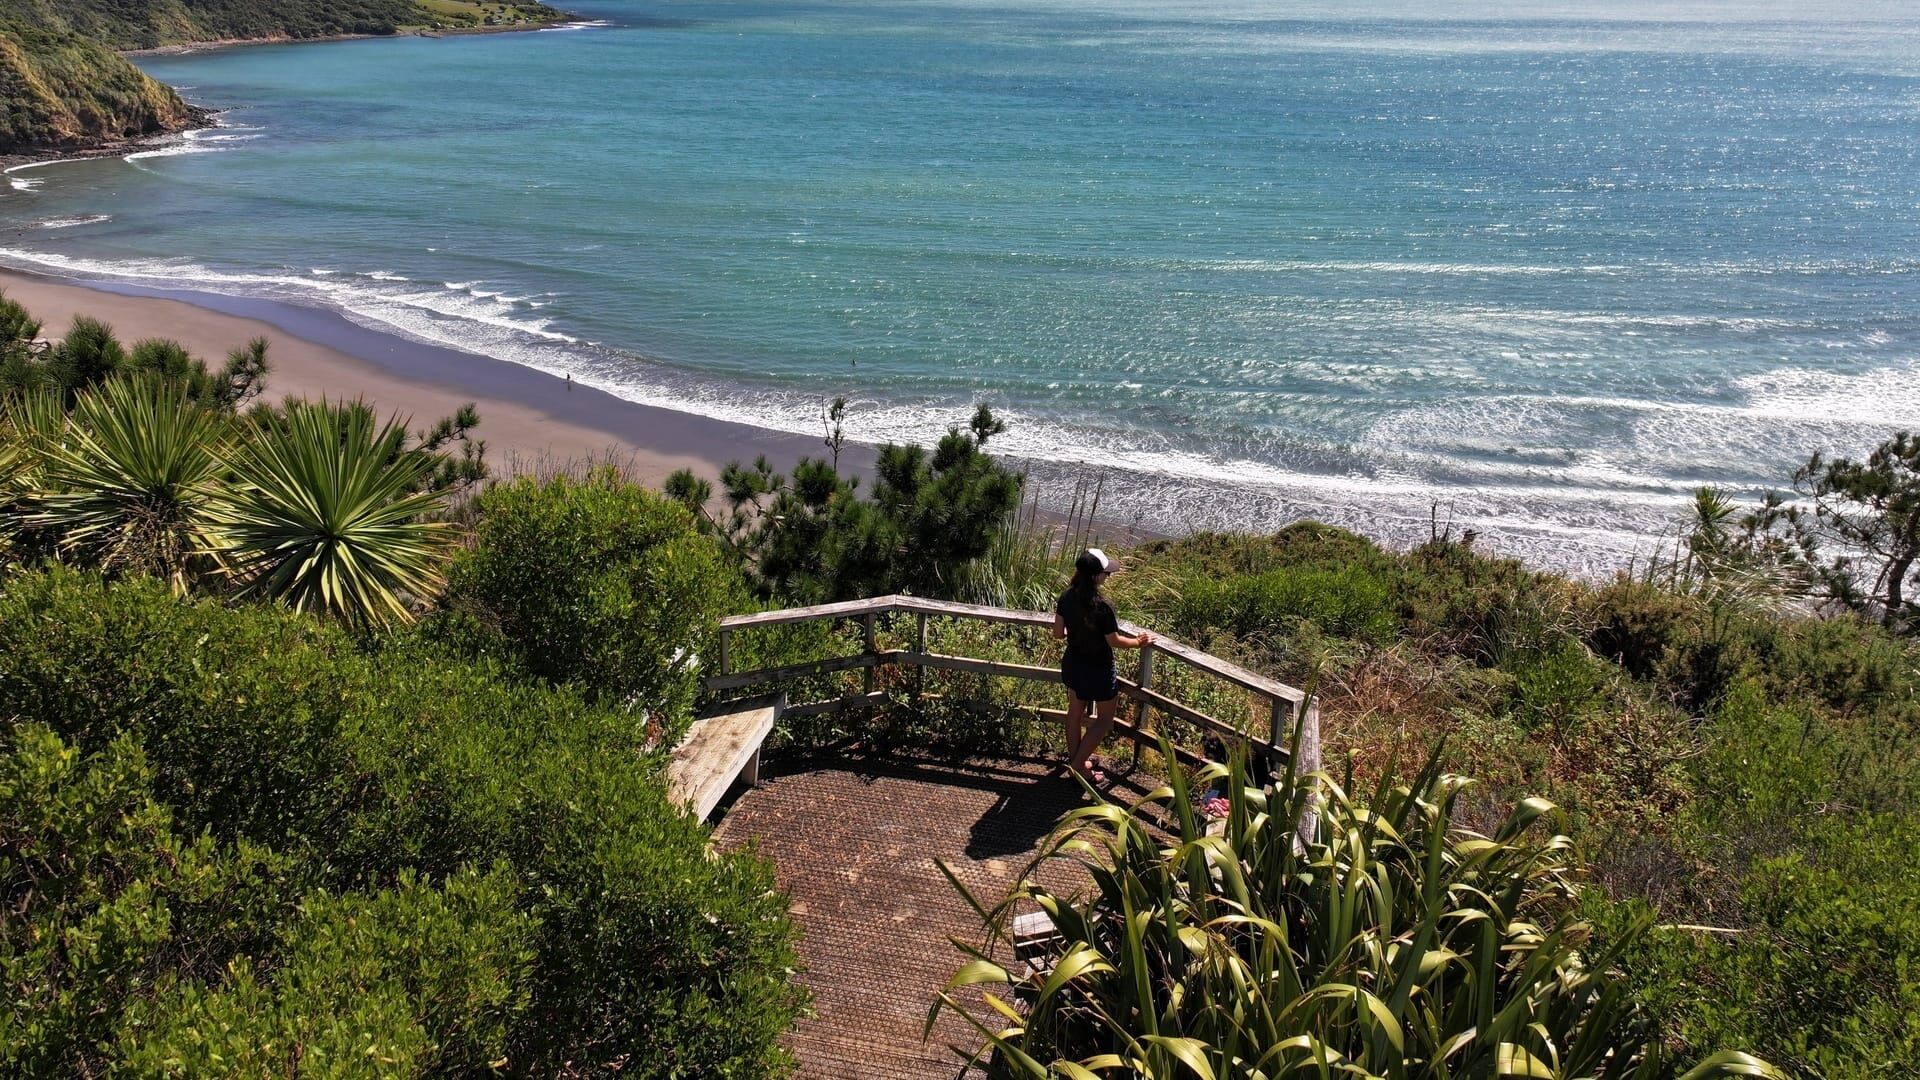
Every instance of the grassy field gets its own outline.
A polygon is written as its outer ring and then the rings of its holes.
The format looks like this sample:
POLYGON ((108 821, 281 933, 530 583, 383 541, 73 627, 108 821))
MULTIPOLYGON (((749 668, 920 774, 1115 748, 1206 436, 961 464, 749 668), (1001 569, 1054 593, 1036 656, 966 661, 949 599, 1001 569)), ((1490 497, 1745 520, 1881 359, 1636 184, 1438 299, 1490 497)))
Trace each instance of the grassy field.
POLYGON ((455 28, 508 27, 540 24, 558 21, 565 17, 563 12, 543 4, 497 3, 480 0, 416 0, 416 6, 430 18, 418 25, 421 29, 455 28))

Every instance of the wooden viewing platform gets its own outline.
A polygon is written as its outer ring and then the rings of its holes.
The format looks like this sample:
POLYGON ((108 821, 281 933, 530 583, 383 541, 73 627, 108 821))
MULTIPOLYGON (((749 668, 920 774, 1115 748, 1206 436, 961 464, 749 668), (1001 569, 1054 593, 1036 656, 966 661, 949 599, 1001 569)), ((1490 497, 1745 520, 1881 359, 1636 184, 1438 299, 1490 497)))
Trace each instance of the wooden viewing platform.
MULTIPOLYGON (((978 1045, 977 1033, 951 1010, 941 1013, 929 1040, 921 1037, 929 1008, 950 976, 967 958, 950 939, 985 945, 980 919, 940 870, 941 862, 980 896, 998 898, 1012 888, 1059 816, 1087 804, 1083 788, 1050 758, 971 758, 961 762, 907 754, 815 751, 779 755, 722 815, 713 835, 721 848, 750 847, 771 861, 777 885, 790 898, 792 916, 801 928, 799 980, 813 996, 813 1010, 783 1040, 798 1061, 796 1080, 945 1080, 961 1075, 962 1052, 978 1045)), ((1162 782, 1157 775, 1114 775, 1105 794, 1121 802, 1137 799, 1162 782)), ((1081 887, 1077 867, 1056 861, 1041 868, 1040 879, 1051 888, 1069 892, 1081 887)))
MULTIPOLYGON (((975 1034, 948 1012, 925 1040, 921 1028, 937 992, 963 957, 949 939, 980 941, 978 917, 940 872, 936 859, 982 895, 1004 894, 1061 815, 1083 803, 1084 789, 1054 761, 1025 758, 971 759, 964 763, 862 751, 812 751, 783 757, 772 770, 761 771, 758 750, 783 717, 885 707, 892 699, 876 677, 885 668, 963 672, 1058 684, 1055 667, 936 653, 928 649, 929 622, 943 618, 1050 631, 1054 617, 1045 613, 889 596, 732 617, 720 621, 717 669, 703 683, 709 695, 764 694, 805 678, 861 672, 838 696, 795 704, 764 696, 717 705, 691 728, 667 769, 673 797, 708 818, 740 778, 751 788, 725 814, 713 835, 721 846, 752 844, 770 860, 802 931, 803 981, 814 996, 817 1015, 801 1022, 788 1039, 803 1080, 834 1080, 849 1076, 904 1080, 957 1075, 963 1055, 955 1047, 977 1043, 975 1034), (737 635, 757 629, 817 621, 851 622, 860 629, 858 652, 803 663, 744 671, 732 669, 737 635), (882 620, 911 619, 911 647, 881 648, 882 620)), ((1119 711, 1115 733, 1139 742, 1157 740, 1157 715, 1245 746, 1279 766, 1297 751, 1300 772, 1319 769, 1319 713, 1311 695, 1176 641, 1158 636, 1119 685, 1130 706, 1119 711), (1253 712, 1236 724, 1173 697, 1155 663, 1181 664, 1249 693, 1253 712)), ((1138 798, 1160 779, 1122 775, 1113 780, 1112 798, 1138 798)), ((1039 718, 1064 719, 1064 710, 1020 705, 1039 718)), ((1043 879, 1070 872, 1066 864, 1048 865, 1043 879)), ((915 678, 905 692, 924 695, 924 678, 915 678)), ((1048 883, 1069 890, 1076 883, 1062 878, 1048 883)))

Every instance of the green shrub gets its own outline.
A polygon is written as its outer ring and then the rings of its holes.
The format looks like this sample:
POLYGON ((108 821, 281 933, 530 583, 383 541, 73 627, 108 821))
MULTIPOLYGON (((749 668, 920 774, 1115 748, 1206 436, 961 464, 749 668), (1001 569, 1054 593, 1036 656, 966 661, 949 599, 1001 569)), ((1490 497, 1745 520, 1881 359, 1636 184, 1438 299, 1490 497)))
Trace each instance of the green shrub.
MULTIPOLYGON (((1630 946, 1621 958, 1635 997, 1643 1006, 1667 1018, 1668 1036, 1690 1050, 1735 1042, 1797 1072, 1826 1080, 1858 1080, 1906 1074, 1920 1057, 1920 876, 1912 865, 1920 831, 1910 818, 1871 816, 1817 821, 1793 832, 1794 853, 1757 860, 1736 884, 1737 907, 1715 920, 1722 932, 1683 927, 1662 929, 1630 946)), ((1644 917, 1648 909, 1638 902, 1613 904, 1595 899, 1588 904, 1605 931, 1644 917)))
POLYGON ((1774 695, 1781 699, 1806 696, 1838 710, 1867 711, 1884 705, 1920 701, 1920 658, 1912 644, 1896 638, 1877 623, 1852 614, 1829 618, 1798 618, 1785 622, 1767 666, 1774 695))
MULTIPOLYGON (((624 1059, 627 1076, 762 1075, 785 1066, 778 1040, 804 1001, 787 976, 794 964, 791 927, 767 866, 747 854, 709 855, 705 827, 666 805, 641 723, 629 714, 592 707, 575 691, 506 681, 492 665, 447 658, 426 645, 401 643, 364 655, 344 632, 277 608, 232 608, 176 600, 161 584, 138 578, 110 584, 68 570, 14 578, 0 597, 0 713, 47 725, 84 755, 123 741, 144 751, 153 797, 185 830, 225 849, 268 843, 292 864, 278 870, 282 897, 346 892, 457 878, 466 866, 504 866, 515 888, 514 910, 530 919, 532 965, 503 967, 525 1008, 467 997, 462 1032, 507 1026, 506 1057, 531 1074, 608 1070, 624 1059)), ((305 938, 227 947, 215 963, 248 959, 251 974, 190 992, 199 1005, 168 1006, 163 1015, 187 1018, 199 1007, 223 1009, 283 1033, 307 1005, 278 979, 273 959, 305 938)), ((350 1010, 397 1056, 430 1063, 451 1044, 438 1022, 388 1008, 371 992, 350 1010), (404 1018, 425 1026, 426 1041, 413 1040, 404 1018)), ((194 916, 207 926, 273 925, 240 909, 203 904, 194 916)))
POLYGON ((1570 722, 1601 705, 1606 686, 1607 669, 1576 641, 1566 637, 1548 649, 1531 652, 1510 662, 1506 668, 1514 675, 1512 714, 1524 729, 1533 730, 1543 728, 1562 729, 1570 722))
POLYGON ((1311 622, 1330 634, 1380 643, 1390 639, 1396 627, 1389 581, 1367 568, 1349 565, 1336 569, 1290 568, 1216 581, 1201 578, 1188 583, 1178 612, 1179 625, 1188 632, 1222 628, 1238 636, 1281 633, 1302 622, 1311 622))
POLYGON ((1399 596, 1401 621, 1407 634, 1431 640, 1436 647, 1488 664, 1498 664, 1509 649, 1538 647, 1562 631, 1567 612, 1560 606, 1565 586, 1528 570, 1515 561, 1483 556, 1464 543, 1436 540, 1413 550, 1403 558, 1403 578, 1399 596))
POLYGON ((365 693, 367 670, 347 639, 312 622, 263 608, 225 609, 208 603, 182 603, 146 578, 110 586, 96 577, 58 569, 14 580, 0 599, 0 715, 16 715, 49 725, 65 739, 91 753, 124 734, 146 748, 156 796, 192 831, 208 828, 276 845, 303 838, 337 806, 352 766, 341 730, 350 701, 365 693))
MULTIPOLYGON (((1627 961, 1636 997, 1671 1019, 1671 1036, 1694 1048, 1736 1041, 1810 1076, 1845 1078, 1893 1075, 1920 1052, 1920 922, 1920 872, 1911 856, 1920 844, 1916 792, 1920 792, 1920 729, 1828 713, 1809 700, 1771 704, 1763 679, 1743 678, 1728 688, 1709 717, 1707 750, 1692 761, 1696 797, 1670 830, 1681 857, 1705 869, 1660 913, 1669 920, 1722 928, 1721 933, 1668 929, 1636 945, 1627 961)), ((1647 910, 1638 900, 1595 900, 1589 905, 1606 928, 1647 910)))
POLYGON ((0 1014, 0 1064, 8 1075, 72 1075, 101 1034, 96 1018, 115 1016, 155 967, 170 937, 164 887, 169 861, 178 856, 165 809, 152 802, 146 790, 147 775, 138 748, 126 739, 115 740, 98 754, 84 759, 41 725, 11 725, 0 767, 0 888, 9 916, 0 922, 0 985, 6 986, 7 1002, 0 1014))
MULTIPOLYGON (((877 449, 869 497, 860 496, 860 479, 838 471, 846 402, 839 398, 828 408, 830 458, 802 458, 788 474, 777 473, 763 454, 750 465, 730 461, 720 472, 720 489, 728 511, 724 518, 710 515, 714 485, 683 469, 666 480, 666 493, 699 515, 705 529, 723 538, 760 597, 786 603, 811 604, 899 593, 950 599, 971 591, 996 589, 1008 582, 991 580, 1024 557, 1005 546, 1009 528, 1016 528, 1024 480, 986 452, 987 442, 1007 427, 982 403, 964 432, 955 426, 930 449, 918 444, 887 444, 877 449)), ((1030 565, 1015 576, 1029 579, 1037 568, 1030 565)))
POLYGON ((534 919, 516 910, 516 885, 504 867, 488 874, 461 872, 436 887, 407 872, 393 888, 373 895, 314 893, 302 899, 298 917, 285 931, 284 960, 265 978, 243 961, 221 985, 171 982, 152 999, 131 1009, 119 1037, 126 1068, 136 1075, 183 1077, 251 1077, 281 1072, 295 1061, 300 1076, 476 1075, 508 1057, 508 1034, 526 1002, 534 919))
POLYGON ((1596 654, 1621 666, 1636 678, 1647 679, 1654 675, 1677 640, 1700 614, 1702 606, 1698 601, 1650 584, 1623 580, 1611 584, 1586 598, 1584 613, 1590 624, 1586 641, 1596 654))
POLYGON ((479 519, 472 548, 458 558, 450 575, 444 631, 485 652, 507 656, 530 674, 558 683, 577 683, 594 699, 645 709, 668 724, 680 721, 696 696, 701 659, 713 656, 716 619, 739 608, 743 594, 716 541, 697 532, 692 515, 683 507, 626 480, 608 466, 579 479, 562 475, 543 483, 527 476, 493 487, 477 500, 479 519))
POLYGON ((0 985, 7 987, 9 1007, 0 1014, 0 1071, 10 1075, 84 1075, 121 1012, 162 978, 211 975, 245 952, 270 956, 276 929, 302 879, 292 861, 250 844, 219 845, 210 837, 182 838, 169 811, 151 797, 152 774, 137 744, 123 735, 92 754, 82 754, 42 725, 15 723, 0 732, 0 891, 10 916, 0 922, 0 985))
POLYGON ((1750 680, 1764 677, 1765 658, 1773 649, 1774 628, 1744 612, 1718 605, 1710 607, 1702 618, 1684 624, 1655 668, 1655 682, 1665 688, 1676 704, 1696 715, 1712 712, 1730 690, 1750 680))

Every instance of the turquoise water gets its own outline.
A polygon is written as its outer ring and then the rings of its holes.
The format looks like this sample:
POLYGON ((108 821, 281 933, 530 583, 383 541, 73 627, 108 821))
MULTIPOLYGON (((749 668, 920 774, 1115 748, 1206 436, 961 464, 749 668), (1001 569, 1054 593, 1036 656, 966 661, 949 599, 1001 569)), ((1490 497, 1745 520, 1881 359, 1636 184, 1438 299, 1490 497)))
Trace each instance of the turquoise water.
POLYGON ((1901 4, 1280 5, 1239 2, 577 2, 570 6, 598 25, 545 33, 264 47, 141 61, 198 102, 226 109, 224 127, 150 154, 18 171, 0 198, 0 262, 338 307, 360 321, 583 379, 637 400, 813 433, 825 398, 847 393, 859 438, 928 438, 986 399, 1014 421, 1005 443, 1055 497, 1088 471, 1107 475, 1103 512, 1150 526, 1268 525, 1310 514, 1401 540, 1425 533, 1432 507, 1509 548, 1563 564, 1609 562, 1667 528, 1690 486, 1712 481, 1745 490, 1782 480, 1810 449, 1858 450, 1920 414, 1920 17, 1901 4))

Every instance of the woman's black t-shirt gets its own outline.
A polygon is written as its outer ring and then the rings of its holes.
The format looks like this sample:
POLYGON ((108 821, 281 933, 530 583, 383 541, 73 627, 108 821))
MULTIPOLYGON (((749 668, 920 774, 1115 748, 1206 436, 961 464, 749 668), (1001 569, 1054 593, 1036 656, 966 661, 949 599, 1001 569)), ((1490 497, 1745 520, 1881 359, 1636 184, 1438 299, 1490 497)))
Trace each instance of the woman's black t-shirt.
POLYGON ((1115 653, 1106 636, 1119 631, 1117 614, 1109 602, 1097 594, 1089 595, 1068 589, 1057 601, 1056 610, 1067 630, 1066 660, 1094 666, 1113 666, 1115 653))

